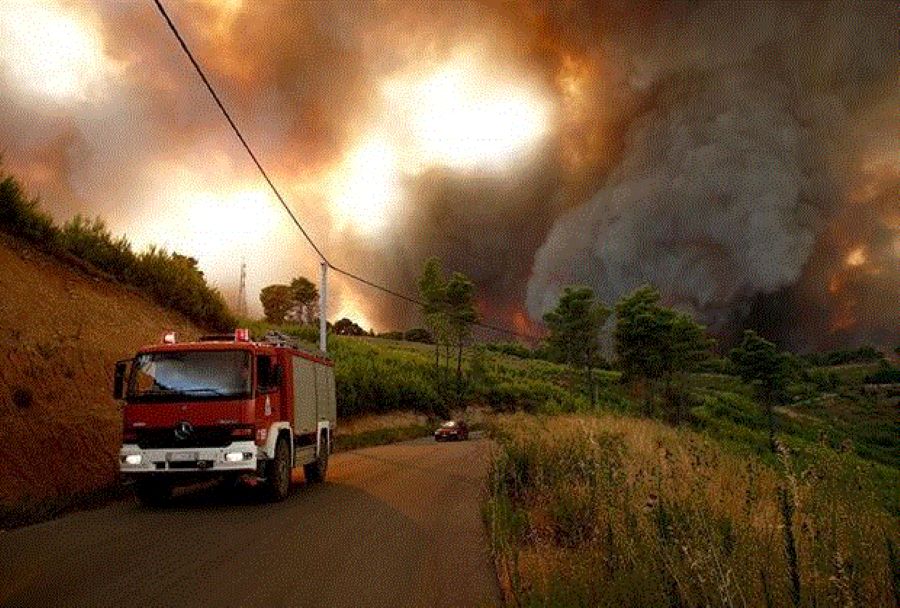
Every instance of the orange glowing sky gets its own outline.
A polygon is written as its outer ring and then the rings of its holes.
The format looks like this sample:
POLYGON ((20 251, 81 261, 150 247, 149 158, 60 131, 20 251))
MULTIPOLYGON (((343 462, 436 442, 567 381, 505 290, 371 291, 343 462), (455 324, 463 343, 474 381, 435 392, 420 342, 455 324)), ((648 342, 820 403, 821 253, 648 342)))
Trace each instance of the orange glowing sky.
MULTIPOLYGON (((887 5, 854 15, 851 6, 810 3, 639 3, 617 0, 563 2, 482 0, 348 3, 337 0, 277 3, 236 0, 170 0, 166 6, 231 113, 298 218, 334 263, 411 294, 423 260, 435 254, 474 279, 494 321, 527 328, 567 282, 586 282, 610 304, 640 282, 655 282, 666 297, 714 325, 747 313, 749 301, 789 289, 805 327, 789 322, 778 330, 818 338, 835 313, 853 310, 843 331, 879 339, 887 333, 900 256, 896 187, 899 177, 895 43, 887 5)), ((301 275, 318 281, 318 261, 252 166, 150 1, 6 0, 0 3, 0 142, 4 169, 15 174, 57 220, 98 215, 139 249, 155 244, 196 258, 209 280, 234 305, 241 262, 247 263, 250 312, 260 313, 259 290, 301 275)), ((367 329, 388 330, 416 323, 415 311, 335 276, 330 317, 348 315, 367 329)))
MULTIPOLYGON (((353 133, 337 156, 313 170, 280 174, 280 182, 295 208, 328 248, 349 232, 363 239, 378 238, 407 204, 404 182, 434 168, 494 173, 504 172, 525 159, 552 127, 554 107, 551 96, 539 83, 509 72, 488 45, 462 42, 445 52, 423 56, 377 75, 370 90, 371 102, 354 120, 353 133), (309 204, 319 209, 307 213, 309 204)), ((176 72, 159 74, 163 86, 204 108, 212 133, 179 156, 155 160, 134 192, 131 212, 106 217, 115 231, 124 231, 137 248, 155 244, 195 257, 214 282, 228 281, 241 259, 250 267, 251 309, 260 311, 254 295, 267 282, 290 280, 285 272, 266 269, 274 249, 280 259, 288 248, 300 257, 296 272, 311 275, 313 258, 305 252, 274 197, 231 142, 224 122, 218 123, 215 109, 190 80, 189 67, 169 36, 157 32, 153 42, 176 66, 176 72), (156 202, 165 199, 165 213, 156 202)), ((87 8, 53 0, 13 1, 0 4, 0 56, 12 82, 37 104, 95 105, 101 111, 120 105, 120 76, 142 68, 140 56, 114 59, 104 52, 104 31, 97 16, 87 8)), ((245 7, 240 0, 198 3, 211 17, 207 38, 225 38, 240 34, 232 29, 235 16, 245 7)), ((347 289, 338 288, 335 309, 369 327, 371 322, 347 289)), ((240 63, 226 55, 223 72, 241 78, 240 63)), ((174 6, 176 17, 188 18, 174 6)))

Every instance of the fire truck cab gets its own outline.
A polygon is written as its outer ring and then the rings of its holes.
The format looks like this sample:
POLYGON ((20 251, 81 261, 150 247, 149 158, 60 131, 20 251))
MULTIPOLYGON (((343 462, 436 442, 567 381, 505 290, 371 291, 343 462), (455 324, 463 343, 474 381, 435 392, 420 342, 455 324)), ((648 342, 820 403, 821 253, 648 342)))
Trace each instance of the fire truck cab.
POLYGON ((336 424, 336 406, 333 362, 324 356, 302 350, 283 335, 270 333, 260 342, 250 341, 248 330, 237 330, 234 336, 210 336, 195 342, 177 343, 173 334, 167 334, 162 344, 142 348, 133 359, 116 363, 114 397, 125 401, 123 413, 123 440, 120 452, 120 471, 125 478, 133 480, 138 498, 146 504, 159 504, 169 500, 174 486, 214 477, 263 486, 272 500, 284 500, 290 492, 292 470, 302 466, 307 482, 321 482, 325 477, 336 424))

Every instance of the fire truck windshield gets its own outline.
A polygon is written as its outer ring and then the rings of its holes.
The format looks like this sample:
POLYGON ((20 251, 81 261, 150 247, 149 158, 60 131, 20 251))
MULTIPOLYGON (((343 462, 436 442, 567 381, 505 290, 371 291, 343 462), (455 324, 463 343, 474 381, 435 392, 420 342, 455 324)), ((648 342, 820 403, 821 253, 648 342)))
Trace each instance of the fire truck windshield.
POLYGON ((129 385, 128 398, 139 401, 174 400, 180 399, 249 397, 251 392, 251 361, 249 352, 241 350, 222 351, 198 350, 189 351, 146 353, 138 356, 135 361, 129 385))

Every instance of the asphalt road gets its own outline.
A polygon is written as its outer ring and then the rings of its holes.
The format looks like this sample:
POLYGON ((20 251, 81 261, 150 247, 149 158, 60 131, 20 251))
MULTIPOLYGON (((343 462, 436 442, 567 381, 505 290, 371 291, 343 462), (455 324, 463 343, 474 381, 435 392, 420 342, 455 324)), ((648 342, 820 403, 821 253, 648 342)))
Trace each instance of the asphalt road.
POLYGON ((236 493, 206 488, 177 495, 171 506, 160 510, 147 509, 129 501, 0 534, 0 605, 13 607, 252 606, 354 606, 492 606, 500 602, 479 510, 481 484, 487 463, 488 441, 477 439, 466 442, 437 444, 427 439, 333 455, 325 485, 297 484, 291 497, 282 503, 264 503, 251 492, 236 493))

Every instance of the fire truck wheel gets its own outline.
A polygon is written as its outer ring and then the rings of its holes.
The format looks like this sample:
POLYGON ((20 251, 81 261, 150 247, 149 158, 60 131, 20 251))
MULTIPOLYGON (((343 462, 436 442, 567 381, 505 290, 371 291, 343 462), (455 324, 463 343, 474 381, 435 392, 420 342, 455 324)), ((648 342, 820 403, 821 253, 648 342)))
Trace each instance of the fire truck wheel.
POLYGON ((329 454, 330 449, 324 449, 317 460, 304 466, 304 470, 305 478, 308 483, 319 483, 325 480, 327 470, 329 454))
POLYGON ((269 462, 268 481, 267 488, 270 499, 274 501, 280 501, 286 499, 290 490, 291 474, 290 449, 287 441, 283 437, 277 441, 275 452, 275 458, 269 462))
POLYGON ((168 481, 159 479, 150 478, 135 481, 135 493, 139 501, 146 506, 156 507, 165 505, 171 499, 172 493, 172 485, 168 481))

